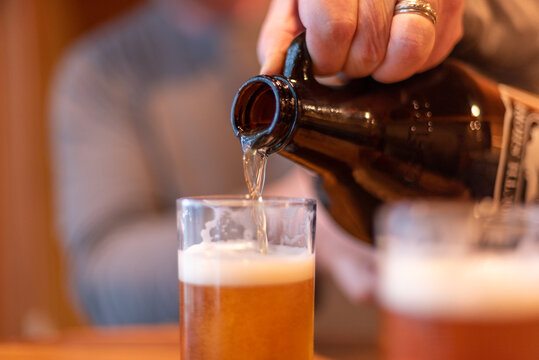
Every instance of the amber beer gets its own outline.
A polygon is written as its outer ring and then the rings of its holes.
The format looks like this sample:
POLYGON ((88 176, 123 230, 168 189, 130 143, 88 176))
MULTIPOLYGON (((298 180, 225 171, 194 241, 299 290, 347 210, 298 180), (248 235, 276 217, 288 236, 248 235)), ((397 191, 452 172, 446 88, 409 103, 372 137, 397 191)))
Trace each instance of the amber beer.
MULTIPOLYGON (((384 360, 476 360, 480 359, 497 360, 528 360, 539 359, 539 231, 539 207, 522 221, 535 222, 536 230, 528 234, 520 228, 523 223, 512 223, 513 228, 509 229, 507 224, 499 223, 494 227, 495 239, 482 234, 482 228, 474 228, 467 220, 455 222, 450 216, 446 218, 446 224, 442 226, 441 218, 432 222, 434 227, 438 227, 439 237, 428 244, 427 236, 435 235, 436 231, 421 229, 421 224, 415 221, 393 221, 407 237, 407 226, 417 233, 416 239, 387 238, 382 242, 402 242, 398 247, 383 250, 380 267, 379 297, 382 309, 381 346, 384 360), (462 241, 468 235, 471 241, 462 241), (404 251, 402 244, 409 249, 404 251)), ((429 228, 428 223, 434 216, 422 212, 423 226, 429 228)))
POLYGON ((297 360, 313 358, 314 284, 314 255, 304 248, 280 245, 270 245, 266 254, 259 253, 253 242, 233 242, 201 243, 179 251, 181 360, 264 359, 297 360))
POLYGON ((505 265, 486 257, 473 262, 459 261, 446 262, 432 261, 414 265, 404 262, 395 266, 383 285, 388 289, 383 300, 383 317, 382 344, 385 360, 413 359, 418 360, 475 360, 479 359, 500 360, 539 360, 539 270, 536 257, 535 262, 505 265))

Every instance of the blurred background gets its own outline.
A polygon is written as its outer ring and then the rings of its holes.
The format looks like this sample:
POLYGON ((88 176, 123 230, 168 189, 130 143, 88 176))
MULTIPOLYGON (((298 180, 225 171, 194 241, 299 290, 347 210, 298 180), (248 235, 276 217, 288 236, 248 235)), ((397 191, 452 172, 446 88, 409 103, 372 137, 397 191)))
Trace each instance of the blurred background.
MULTIPOLYGON (((55 226, 54 213, 52 161, 49 141, 50 126, 48 119, 51 84, 60 61, 68 48, 83 35, 141 5, 146 0, 0 0, 0 238, 0 342, 9 339, 53 336, 69 328, 85 325, 81 315, 72 301, 68 289, 66 260, 61 250, 58 230, 55 226)), ((324 283, 325 293, 319 296, 319 306, 316 331, 318 338, 342 341, 371 338, 376 318, 371 308, 358 307, 350 303, 331 281, 317 275, 324 283)))
POLYGON ((130 9, 142 1, 135 0, 0 0, 0 340, 19 337, 53 335, 63 328, 78 325, 81 321, 69 300, 62 265, 62 258, 53 221, 53 208, 47 114, 48 91, 57 63, 66 49, 82 34, 130 9))

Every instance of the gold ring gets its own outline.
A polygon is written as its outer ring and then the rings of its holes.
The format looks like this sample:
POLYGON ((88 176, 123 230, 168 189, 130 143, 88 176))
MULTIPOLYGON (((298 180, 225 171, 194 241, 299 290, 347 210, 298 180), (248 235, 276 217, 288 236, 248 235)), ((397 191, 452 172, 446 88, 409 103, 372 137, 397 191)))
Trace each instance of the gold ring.
POLYGON ((423 16, 427 18, 434 24, 436 24, 437 16, 436 12, 432 6, 428 2, 420 0, 402 0, 397 2, 396 7, 395 5, 394 15, 400 14, 411 13, 415 13, 423 16))

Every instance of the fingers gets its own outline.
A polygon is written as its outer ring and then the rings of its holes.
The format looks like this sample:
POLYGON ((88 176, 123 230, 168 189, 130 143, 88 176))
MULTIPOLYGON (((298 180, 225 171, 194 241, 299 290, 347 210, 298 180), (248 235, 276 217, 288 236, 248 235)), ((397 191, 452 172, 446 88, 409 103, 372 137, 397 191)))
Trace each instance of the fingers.
POLYGON ((395 15, 392 20, 390 35, 385 58, 378 68, 373 71, 372 75, 376 80, 387 83, 403 80, 411 76, 419 71, 427 61, 434 47, 436 33, 434 24, 428 19, 422 15, 411 13, 395 15))
POLYGON ((450 53, 454 47, 462 37, 463 33, 462 19, 465 5, 463 0, 445 0, 440 4, 440 8, 438 12, 438 18, 436 36, 434 47, 429 57, 423 66, 419 71, 425 71, 441 63, 450 53))
POLYGON ((358 0, 299 0, 298 4, 299 18, 306 30, 306 38, 307 46, 313 62, 313 69, 316 74, 321 75, 332 75, 340 71, 344 66, 348 56, 348 52, 357 27, 357 16, 358 0))
POLYGON ((356 30, 358 0, 340 0, 336 1, 320 0, 273 0, 262 28, 258 46, 259 59, 262 65, 260 73, 269 74, 277 73, 282 70, 287 48, 296 35, 305 29, 307 46, 312 59, 314 72, 320 75, 329 75, 339 72, 343 67, 346 61, 350 44, 356 30))
MULTIPOLYGON (((370 75, 377 80, 383 82, 394 82, 403 80, 415 74, 429 69, 441 63, 449 54, 462 35, 462 19, 464 7, 464 0, 426 0, 437 13, 437 23, 433 25, 429 18, 415 13, 409 13, 393 15, 395 0, 390 6, 389 13, 391 17, 391 28, 385 48, 385 55, 376 68, 381 51, 379 51, 377 56, 371 58, 371 68, 360 59, 351 52, 351 57, 348 61, 352 64, 356 63, 356 69, 351 65, 345 69, 349 77, 356 77, 370 75), (363 71, 357 71, 358 64, 363 65, 363 71)), ((363 45, 359 45, 359 51, 368 49, 363 45)), ((358 0, 363 3, 368 0, 358 0)), ((379 37, 378 42, 383 41, 379 37)), ((382 32, 383 28, 378 31, 382 32)))
POLYGON ((273 0, 269 8, 268 13, 262 27, 258 42, 258 56, 261 66, 260 74, 277 74, 282 71, 287 49, 290 44, 296 35, 303 31, 303 27, 299 19, 297 8, 297 4, 295 0, 273 0))
POLYGON ((358 11, 358 26, 343 70, 348 77, 353 78, 366 76, 371 74, 384 60, 389 39, 391 23, 393 15, 394 0, 364 0, 359 2, 358 11))
POLYGON ((341 72, 351 79, 370 75, 380 82, 394 82, 406 79, 414 74, 435 66, 445 59, 462 35, 462 16, 465 0, 425 0, 436 10, 438 21, 435 25, 429 18, 417 13, 404 13, 393 15, 396 0, 273 0, 259 39, 259 58, 262 64, 261 72, 268 74, 278 73, 282 70, 287 48, 296 35, 305 29, 307 45, 313 64, 313 69, 316 75, 333 75, 341 72))

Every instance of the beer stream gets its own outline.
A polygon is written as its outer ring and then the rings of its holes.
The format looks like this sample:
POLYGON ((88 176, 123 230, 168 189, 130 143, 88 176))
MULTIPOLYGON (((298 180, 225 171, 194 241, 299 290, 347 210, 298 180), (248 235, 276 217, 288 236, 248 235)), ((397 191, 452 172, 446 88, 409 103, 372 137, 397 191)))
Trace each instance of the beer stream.
POLYGON ((262 193, 264 185, 267 159, 267 155, 265 149, 254 148, 252 145, 255 139, 254 137, 246 136, 241 136, 241 142, 243 153, 243 159, 244 175, 248 189, 249 196, 253 201, 253 216, 257 230, 257 239, 259 251, 264 254, 267 253, 268 243, 266 228, 266 218, 262 202, 262 193))

